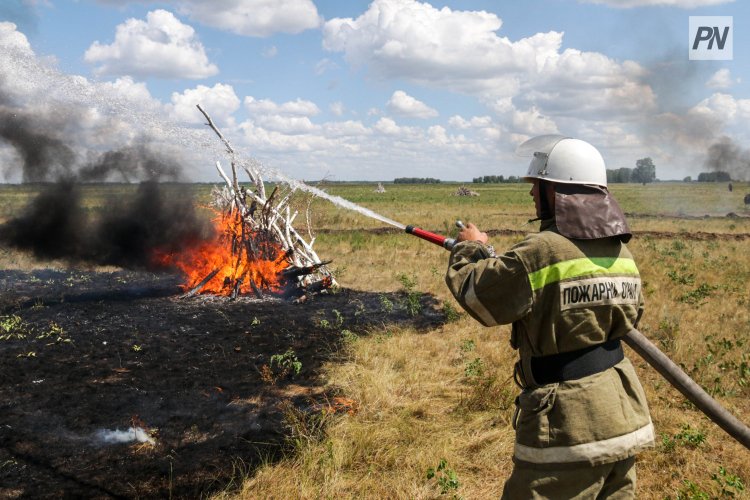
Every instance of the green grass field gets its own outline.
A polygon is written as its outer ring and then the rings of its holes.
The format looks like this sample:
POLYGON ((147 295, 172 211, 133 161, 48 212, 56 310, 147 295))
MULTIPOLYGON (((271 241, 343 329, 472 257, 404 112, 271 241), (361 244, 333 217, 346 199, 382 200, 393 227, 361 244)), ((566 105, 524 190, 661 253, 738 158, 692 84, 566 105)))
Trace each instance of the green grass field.
MULTIPOLYGON (((268 464, 238 480, 241 486, 218 496, 235 498, 498 498, 512 466, 513 432, 510 423, 516 390, 510 374, 515 355, 508 345, 509 326, 483 328, 458 309, 443 282, 448 255, 444 250, 397 231, 370 231, 384 224, 304 194, 294 203, 300 214, 296 227, 305 229, 304 215, 309 206, 311 231, 318 234, 314 247, 321 258, 331 260, 341 287, 378 292, 401 290, 433 294, 442 302, 453 321, 427 334, 404 328, 341 333, 346 345, 337 361, 327 364, 321 377, 332 390, 357 402, 354 414, 288 417, 294 445, 284 460, 268 464), (427 470, 437 468, 442 459, 445 465, 430 479, 427 470)), ((647 309, 639 329, 746 424, 750 419, 750 213, 742 201, 750 186, 736 182, 730 194, 725 184, 657 183, 648 185, 612 185, 635 235, 630 245, 644 281, 647 309)), ((632 352, 628 351, 646 390, 658 438, 657 447, 638 457, 639 499, 749 497, 750 453, 709 421, 632 352)), ((523 224, 535 215, 527 185, 469 185, 480 197, 452 197, 459 184, 417 185, 385 185, 387 193, 377 195, 374 184, 329 184, 322 188, 400 222, 443 232, 454 232, 455 219, 473 222, 483 229, 505 231, 489 241, 500 251, 539 227, 523 224)), ((0 185, 0 222, 19 214, 38 187, 0 185)), ((94 212, 107 209, 107 199, 130 186, 84 186, 85 206, 94 212)), ((65 264, 38 262, 16 251, 0 248, 0 266, 6 270, 65 264)), ((210 185, 192 186, 198 203, 207 203, 210 185)))

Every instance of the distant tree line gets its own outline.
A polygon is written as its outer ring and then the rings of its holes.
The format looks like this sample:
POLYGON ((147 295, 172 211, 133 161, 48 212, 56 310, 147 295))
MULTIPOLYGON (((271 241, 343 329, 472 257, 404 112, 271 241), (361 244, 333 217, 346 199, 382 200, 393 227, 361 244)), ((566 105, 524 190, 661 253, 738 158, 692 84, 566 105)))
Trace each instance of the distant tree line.
POLYGON ((394 179, 394 184, 437 184, 441 183, 441 179, 431 178, 425 178, 407 177, 398 178, 394 179))
POLYGON ((729 182, 732 180, 730 175, 728 172, 720 171, 713 172, 703 172, 699 173, 697 180, 699 182, 729 182))
POLYGON ((488 175, 490 176, 485 176, 473 178, 472 182, 477 184, 480 183, 490 184, 503 183, 516 183, 521 182, 521 178, 514 176, 510 176, 506 178, 502 175, 497 176, 493 175, 488 175))
POLYGON ((651 158, 647 157, 636 161, 636 168, 629 168, 625 167, 617 169, 606 169, 607 183, 639 183, 644 184, 652 182, 656 179, 655 166, 651 158))

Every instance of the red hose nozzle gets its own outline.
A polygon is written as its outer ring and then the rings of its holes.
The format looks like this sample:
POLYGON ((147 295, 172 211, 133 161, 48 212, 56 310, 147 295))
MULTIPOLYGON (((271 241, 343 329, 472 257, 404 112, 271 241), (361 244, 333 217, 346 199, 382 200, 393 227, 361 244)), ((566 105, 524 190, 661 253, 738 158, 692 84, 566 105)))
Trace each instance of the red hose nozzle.
POLYGON ((413 235, 449 250, 451 250, 456 243, 455 239, 446 237, 411 225, 405 226, 405 232, 413 235))

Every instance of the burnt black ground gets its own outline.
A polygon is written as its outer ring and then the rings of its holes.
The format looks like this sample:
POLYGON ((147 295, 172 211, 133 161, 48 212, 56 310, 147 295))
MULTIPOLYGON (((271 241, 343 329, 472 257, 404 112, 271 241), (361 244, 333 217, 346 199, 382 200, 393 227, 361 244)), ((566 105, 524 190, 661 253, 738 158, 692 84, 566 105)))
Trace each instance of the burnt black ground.
POLYGON ((226 487, 238 474, 251 472, 262 461, 281 457, 287 431, 283 416, 284 404, 307 409, 332 394, 325 394, 319 368, 324 361, 341 359, 342 329, 364 335, 394 326, 413 326, 427 332, 445 321, 434 297, 422 295, 423 312, 413 318, 405 312, 403 295, 360 292, 344 289, 335 294, 315 296, 298 305, 279 299, 180 298, 179 277, 141 272, 45 271, 28 272, 0 271, 0 321, 23 320, 12 337, 0 340, 0 498, 197 498, 226 487), (134 422, 154 432, 156 445, 102 444, 95 436, 99 429, 128 429, 134 422), (303 365, 299 376, 279 378, 274 384, 261 376, 271 357, 292 348, 303 365), (384 298, 396 305, 391 312, 383 306, 384 298))

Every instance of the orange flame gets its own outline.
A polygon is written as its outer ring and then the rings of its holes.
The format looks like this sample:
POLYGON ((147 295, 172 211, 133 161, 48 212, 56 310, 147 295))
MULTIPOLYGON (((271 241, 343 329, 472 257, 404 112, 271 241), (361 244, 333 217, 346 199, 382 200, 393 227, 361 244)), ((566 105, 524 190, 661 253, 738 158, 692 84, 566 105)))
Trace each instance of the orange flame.
POLYGON ((282 246, 259 233, 248 233, 249 229, 242 221, 241 217, 234 212, 227 215, 217 217, 214 221, 216 236, 213 240, 201 243, 178 253, 163 253, 155 256, 161 265, 178 267, 185 275, 186 280, 182 287, 186 291, 191 290, 215 271, 215 275, 200 289, 200 293, 211 293, 219 295, 230 295, 239 279, 242 280, 239 286, 239 293, 253 293, 252 283, 260 290, 280 291, 281 286, 277 274, 288 266, 282 246))

